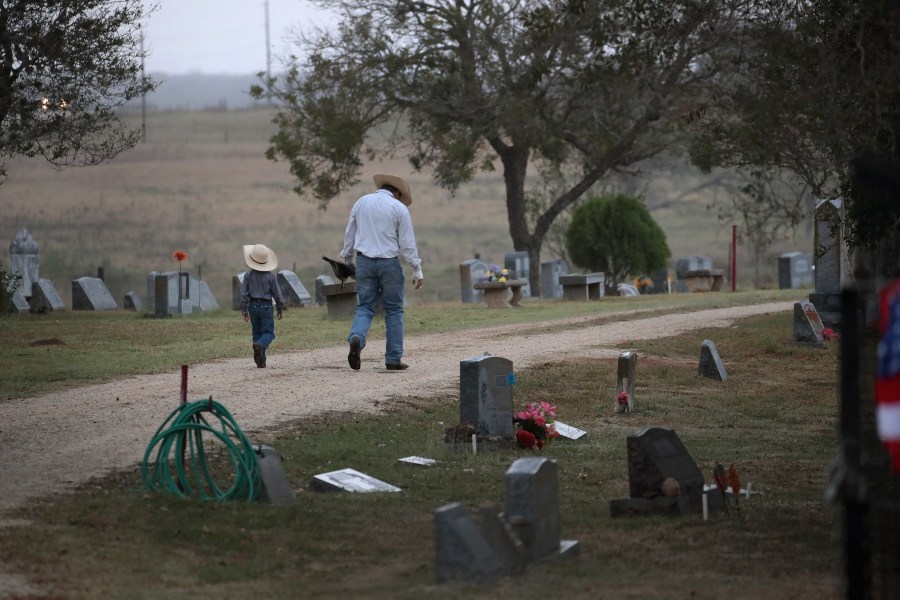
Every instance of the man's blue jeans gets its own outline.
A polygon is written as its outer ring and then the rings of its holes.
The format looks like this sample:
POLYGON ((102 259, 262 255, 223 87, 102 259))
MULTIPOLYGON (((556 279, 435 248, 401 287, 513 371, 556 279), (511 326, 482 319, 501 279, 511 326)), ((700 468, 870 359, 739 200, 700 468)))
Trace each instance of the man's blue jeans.
POLYGON ((385 363, 390 364, 400 363, 403 355, 404 313, 404 274, 399 258, 372 258, 358 255, 356 263, 356 285, 358 300, 348 340, 355 336, 359 338, 361 347, 365 347, 366 339, 374 314, 377 301, 380 297, 385 314, 386 340, 385 363))
POLYGON ((267 348, 275 338, 273 308, 272 302, 261 302, 251 301, 248 308, 249 317, 252 328, 252 340, 254 344, 259 344, 262 350, 263 358, 265 358, 267 348))

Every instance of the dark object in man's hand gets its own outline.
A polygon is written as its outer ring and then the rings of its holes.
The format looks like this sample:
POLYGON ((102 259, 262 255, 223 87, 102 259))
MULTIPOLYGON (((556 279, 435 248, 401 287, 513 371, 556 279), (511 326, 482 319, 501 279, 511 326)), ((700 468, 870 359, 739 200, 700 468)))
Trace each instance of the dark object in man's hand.
POLYGON ((342 286, 346 279, 355 277, 355 266, 351 265, 331 259, 323 255, 321 258, 330 264, 336 277, 340 279, 342 286))

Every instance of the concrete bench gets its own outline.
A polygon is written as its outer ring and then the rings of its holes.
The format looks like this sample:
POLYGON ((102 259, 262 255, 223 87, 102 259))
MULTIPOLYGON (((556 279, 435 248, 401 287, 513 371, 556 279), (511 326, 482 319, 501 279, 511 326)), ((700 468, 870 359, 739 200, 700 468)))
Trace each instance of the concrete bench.
POLYGON ((328 318, 339 319, 345 319, 353 317, 357 303, 356 286, 356 281, 347 281, 342 284, 339 283, 321 286, 321 291, 325 296, 328 314, 328 318))
POLYGON ((601 272, 597 273, 579 274, 569 274, 559 276, 559 282, 563 289, 563 300, 575 301, 584 300, 595 300, 604 297, 605 274, 601 272))
POLYGON ((520 301, 523 297, 522 287, 529 282, 525 279, 516 279, 503 282, 496 281, 486 282, 480 282, 473 284, 473 289, 483 291, 484 300, 489 308, 497 308, 520 307, 520 301))
POLYGON ((688 287, 688 291, 692 293, 699 292, 720 291, 724 281, 724 270, 720 269, 705 269, 701 270, 696 270, 685 272, 684 280, 688 287))

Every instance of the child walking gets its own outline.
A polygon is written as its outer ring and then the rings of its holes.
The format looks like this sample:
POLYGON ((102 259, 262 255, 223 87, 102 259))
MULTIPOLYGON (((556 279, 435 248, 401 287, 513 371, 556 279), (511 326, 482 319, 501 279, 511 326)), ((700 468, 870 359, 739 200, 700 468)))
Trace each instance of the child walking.
POLYGON ((263 244, 243 245, 245 262, 250 269, 244 276, 241 285, 241 293, 240 308, 244 321, 250 321, 252 328, 252 345, 254 361, 258 368, 266 368, 266 349, 275 338, 273 311, 273 298, 277 312, 277 319, 281 321, 284 305, 283 296, 274 271, 277 267, 277 258, 274 252, 263 244))

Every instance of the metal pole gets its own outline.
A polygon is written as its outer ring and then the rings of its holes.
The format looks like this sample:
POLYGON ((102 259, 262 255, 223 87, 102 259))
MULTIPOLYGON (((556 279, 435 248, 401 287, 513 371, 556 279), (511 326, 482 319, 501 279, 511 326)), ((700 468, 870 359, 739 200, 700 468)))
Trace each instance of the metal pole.
POLYGON ((736 292, 736 236, 737 226, 733 224, 732 231, 732 235, 731 270, 732 275, 731 280, 732 292, 736 292))

